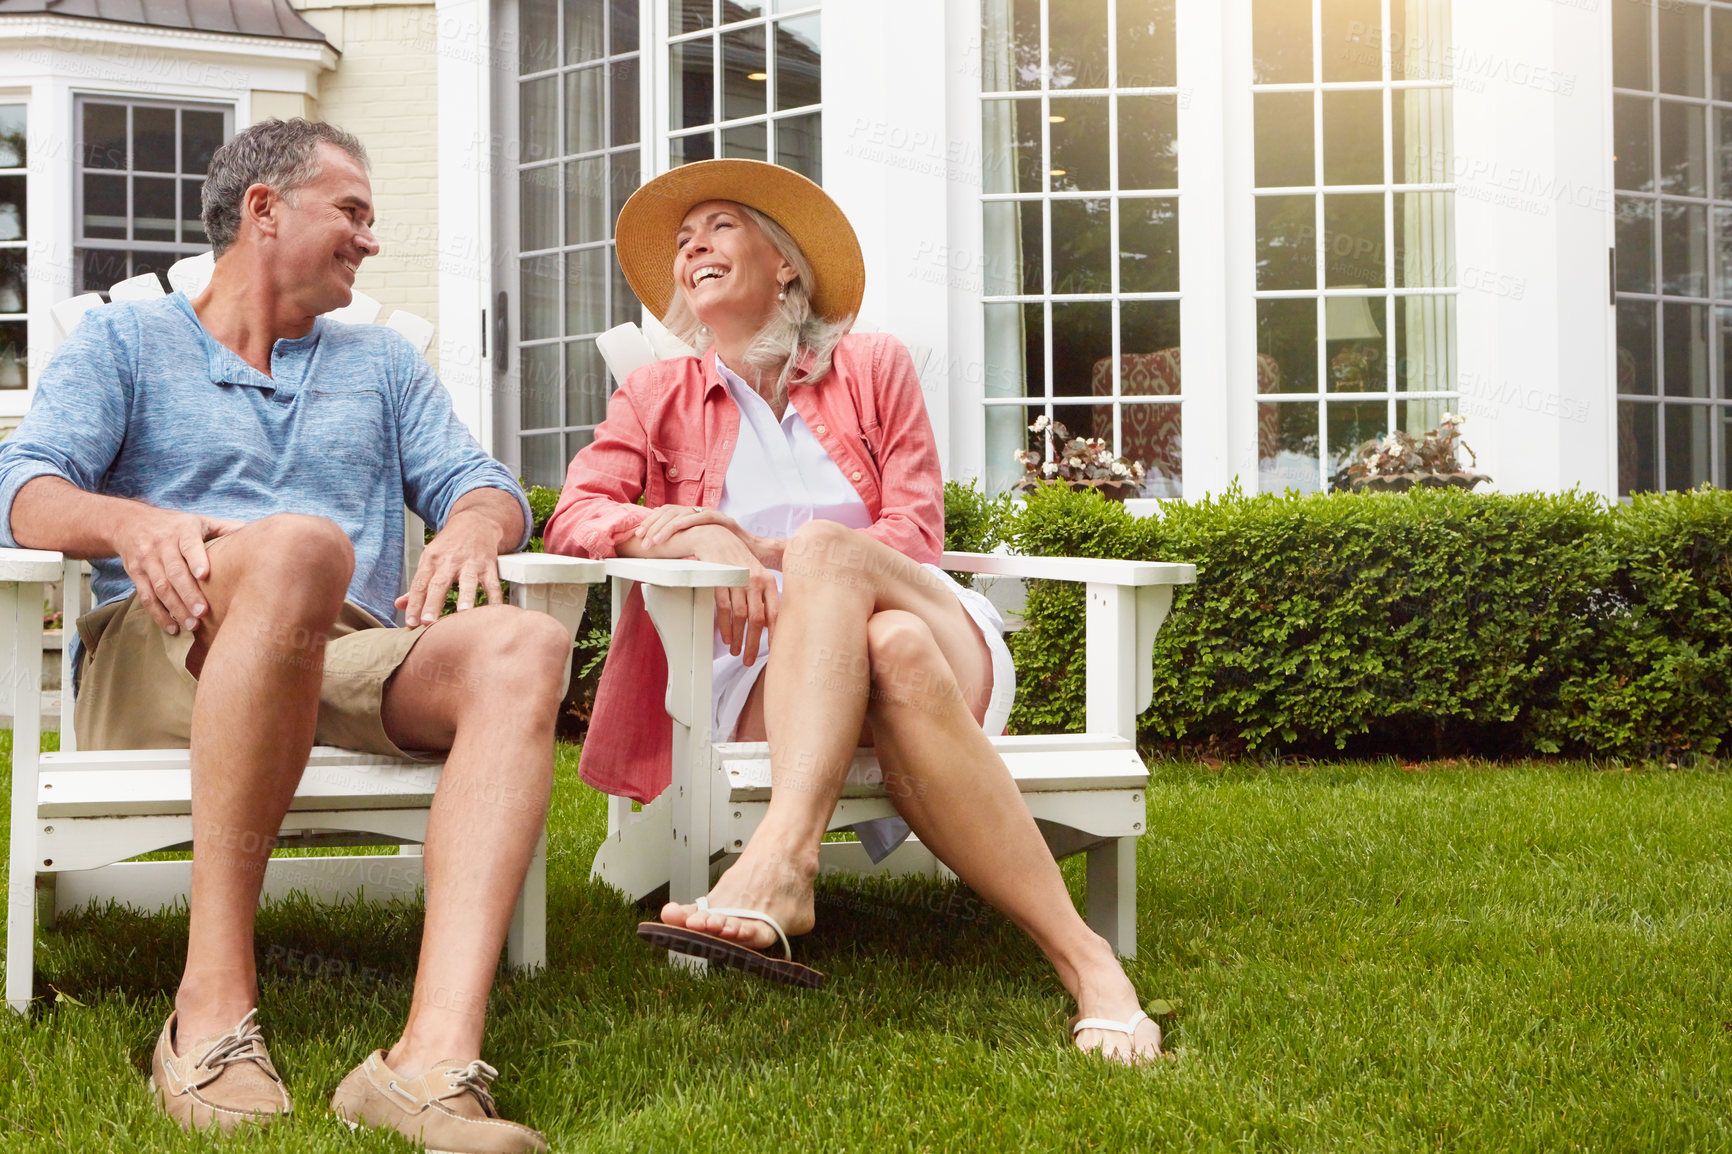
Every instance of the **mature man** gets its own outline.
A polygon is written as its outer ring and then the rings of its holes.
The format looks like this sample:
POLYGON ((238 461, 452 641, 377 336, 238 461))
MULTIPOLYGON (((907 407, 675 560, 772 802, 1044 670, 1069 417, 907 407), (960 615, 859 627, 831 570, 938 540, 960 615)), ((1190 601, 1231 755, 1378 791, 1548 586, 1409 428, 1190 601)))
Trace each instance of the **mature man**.
POLYGON ((400 1039, 368 1057, 339 1087, 332 1107, 349 1122, 396 1129, 434 1148, 456 1151, 545 1150, 541 1134, 500 1118, 488 1088, 497 1071, 480 1060, 485 1004, 511 914, 544 820, 551 782, 553 730, 571 646, 557 621, 501 604, 496 557, 527 540, 529 510, 511 476, 466 433, 430 367, 392 330, 318 319, 350 301, 358 265, 378 251, 364 148, 341 129, 297 119, 256 124, 216 153, 203 193, 203 220, 218 259, 202 294, 105 307, 85 318, 43 374, 31 412, 0 452, 0 539, 95 560, 98 609, 78 622, 82 647, 76 725, 85 748, 190 747, 194 833, 187 965, 154 1054, 152 1084, 164 1109, 188 1128, 269 1120, 292 1109, 257 1026, 253 920, 270 849, 314 741, 376 752, 441 751, 447 755, 425 842, 426 921, 412 1005, 400 1039), (400 598, 404 501, 439 532, 400 598), (454 584, 460 613, 437 616, 454 584), (412 627, 387 627, 395 603, 412 627))

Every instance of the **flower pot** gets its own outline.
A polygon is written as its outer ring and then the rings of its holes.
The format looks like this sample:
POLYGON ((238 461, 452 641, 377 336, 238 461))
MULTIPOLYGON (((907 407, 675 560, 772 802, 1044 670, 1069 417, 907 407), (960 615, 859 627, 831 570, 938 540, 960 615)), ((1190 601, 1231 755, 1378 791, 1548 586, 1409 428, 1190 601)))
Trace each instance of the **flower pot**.
POLYGON ((1031 492, 1045 485, 1064 484, 1074 491, 1097 491, 1106 501, 1121 502, 1139 496, 1141 490, 1138 483, 1130 480, 1105 479, 1101 480, 1071 480, 1055 479, 1048 481, 1025 478, 1012 487, 1014 491, 1025 493, 1031 492))
POLYGON ((1355 478, 1348 481, 1347 488, 1354 492, 1404 492, 1415 487, 1455 487, 1471 491, 1479 482, 1492 480, 1488 475, 1464 471, 1442 473, 1427 473, 1415 472, 1355 478))

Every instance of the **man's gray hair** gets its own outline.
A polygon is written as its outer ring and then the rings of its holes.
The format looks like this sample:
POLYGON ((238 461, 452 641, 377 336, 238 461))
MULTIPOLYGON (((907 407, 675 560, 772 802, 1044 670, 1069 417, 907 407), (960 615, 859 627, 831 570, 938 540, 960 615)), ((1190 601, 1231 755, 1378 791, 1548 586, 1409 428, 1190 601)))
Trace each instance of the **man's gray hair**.
POLYGON ((365 149, 357 137, 333 125, 296 118, 284 120, 271 118, 250 126, 215 152, 202 191, 202 222, 215 254, 220 257, 237 239, 242 213, 242 198, 252 184, 264 184, 292 203, 292 193, 319 176, 318 145, 327 143, 345 152, 365 169, 369 165, 365 149))

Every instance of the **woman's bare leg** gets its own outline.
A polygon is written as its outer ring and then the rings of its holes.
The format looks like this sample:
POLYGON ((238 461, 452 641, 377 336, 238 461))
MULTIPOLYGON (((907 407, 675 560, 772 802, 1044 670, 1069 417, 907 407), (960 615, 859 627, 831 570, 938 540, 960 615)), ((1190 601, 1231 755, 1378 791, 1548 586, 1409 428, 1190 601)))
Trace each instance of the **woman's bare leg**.
MULTIPOLYGON (((868 617, 881 607, 903 608, 933 619, 948 651, 974 671, 973 682, 990 692, 990 659, 975 627, 950 590, 903 555, 834 522, 814 521, 798 530, 785 549, 781 609, 765 671, 749 697, 735 734, 740 740, 765 739, 771 746, 772 796, 765 818, 738 861, 720 878, 708 898, 713 906, 754 909, 771 915, 791 934, 807 933, 814 923, 812 882, 819 867, 819 847, 862 733, 872 675, 866 639, 868 617)), ((775 934, 764 923, 713 915, 670 902, 663 907, 661 920, 762 948, 775 942, 775 934)))
MULTIPOLYGON (((831 522, 812 522, 788 544, 781 618, 759 694, 772 756, 772 798, 765 821, 710 896, 715 905, 763 909, 795 934, 811 929, 818 850, 866 717, 895 803, 918 835, 960 878, 1029 933, 1057 970, 1083 1015, 1124 1021, 1139 1008, 1135 993, 1109 946, 1078 915, 1056 866, 1005 767, 979 726, 991 688, 990 655, 977 629, 950 589, 897 551, 831 522)), ((669 903, 662 919, 762 948, 774 937, 763 924, 710 915, 669 903)), ((1120 1058, 1158 1054, 1160 1033, 1151 1022, 1139 1028, 1134 1047, 1121 1035, 1085 1031, 1076 1042, 1120 1058)), ((738 735, 747 737, 756 720, 751 698, 738 735)))
MULTIPOLYGON (((1124 1022, 1139 1010, 1139 999, 1108 943, 1090 929, 1077 912, 1060 873, 1010 775, 980 727, 978 717, 963 704, 964 695, 928 624, 914 614, 893 610, 874 614, 868 622, 868 644, 878 687, 890 681, 878 671, 892 672, 896 682, 924 691, 875 690, 868 710, 888 793, 921 841, 971 888, 1026 931, 1052 963, 1083 1015, 1124 1022)), ((1153 1022, 1141 1024, 1134 1037, 1092 1030, 1081 1032, 1076 1044, 1122 1059, 1141 1060, 1160 1054, 1160 1031, 1153 1022)))

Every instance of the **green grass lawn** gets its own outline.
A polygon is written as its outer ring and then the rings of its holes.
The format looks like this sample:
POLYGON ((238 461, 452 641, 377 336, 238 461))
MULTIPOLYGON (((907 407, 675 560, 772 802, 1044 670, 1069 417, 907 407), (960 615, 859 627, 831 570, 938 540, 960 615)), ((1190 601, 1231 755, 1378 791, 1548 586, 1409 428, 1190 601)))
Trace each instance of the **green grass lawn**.
MULTIPOLYGON (((1253 1149, 1732 1150, 1732 774, 1598 770, 1587 766, 1441 767, 1410 773, 1391 763, 1268 769, 1155 765, 1139 868, 1141 953, 1130 972, 1145 996, 1177 1007, 1164 1024, 1176 1059, 1142 1071, 1109 1067, 1066 1050, 1063 1023, 1073 1009, 1044 961, 1020 934, 957 888, 825 881, 817 929, 799 948, 830 980, 821 993, 775 988, 732 973, 695 981, 660 962, 631 932, 641 914, 586 878, 605 821, 600 797, 575 781, 575 751, 564 747, 550 835, 549 971, 497 987, 487 1057, 504 1071, 498 1094, 506 1114, 547 1130, 557 1150, 774 1151, 1253 1149)), ((317 909, 286 905, 259 917, 263 1024, 298 1105, 295 1119, 241 1144, 182 1135, 148 1103, 144 1074, 183 957, 184 916, 143 919, 118 911, 66 919, 40 939, 35 1013, 0 1016, 0 1150, 224 1149, 352 1152, 408 1149, 392 1138, 348 1134, 324 1110, 335 1083, 373 1047, 390 1043, 408 1005, 420 917, 410 908, 317 909)))

